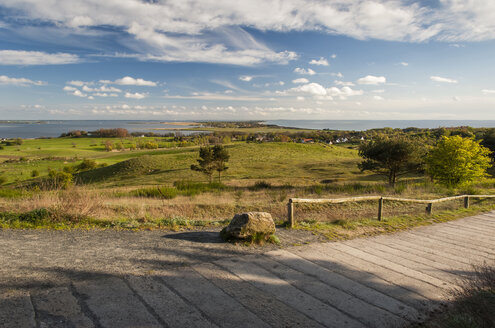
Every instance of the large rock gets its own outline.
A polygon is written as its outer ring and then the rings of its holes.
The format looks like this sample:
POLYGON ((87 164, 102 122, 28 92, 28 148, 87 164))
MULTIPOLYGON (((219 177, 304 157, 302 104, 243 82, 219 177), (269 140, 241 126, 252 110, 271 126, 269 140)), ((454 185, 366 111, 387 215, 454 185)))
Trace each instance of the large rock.
POLYGON ((270 213, 262 212, 248 212, 246 213, 236 214, 228 226, 221 231, 222 237, 226 239, 236 238, 239 239, 249 239, 256 234, 262 234, 266 236, 269 236, 275 233, 275 225, 270 213))

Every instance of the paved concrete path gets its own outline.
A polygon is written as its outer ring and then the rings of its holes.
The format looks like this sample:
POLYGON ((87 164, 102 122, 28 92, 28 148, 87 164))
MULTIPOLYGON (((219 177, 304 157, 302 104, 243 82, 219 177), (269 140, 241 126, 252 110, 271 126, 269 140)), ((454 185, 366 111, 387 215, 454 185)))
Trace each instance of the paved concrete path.
POLYGON ((448 300, 448 291, 473 273, 472 264, 495 262, 495 212, 393 234, 335 243, 312 243, 308 245, 266 249, 223 244, 217 238, 217 232, 194 232, 165 234, 161 232, 108 232, 0 231, 0 327, 276 327, 403 327, 424 319, 427 314, 448 300))

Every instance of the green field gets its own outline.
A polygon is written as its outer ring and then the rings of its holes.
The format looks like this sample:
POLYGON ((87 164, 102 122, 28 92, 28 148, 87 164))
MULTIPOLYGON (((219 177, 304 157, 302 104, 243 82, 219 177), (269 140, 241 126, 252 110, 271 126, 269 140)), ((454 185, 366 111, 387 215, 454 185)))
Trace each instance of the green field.
MULTIPOLYGON (((109 140, 119 143, 120 139, 69 138, 47 139, 27 140, 20 146, 8 146, 0 152, 0 174, 8 178, 7 183, 13 183, 30 179, 32 170, 38 170, 41 176, 48 174, 48 169, 60 169, 68 165, 76 165, 84 159, 94 159, 97 163, 110 165, 137 157, 148 155, 154 157, 155 167, 153 174, 141 174, 121 180, 119 175, 110 176, 105 179, 98 179, 99 182, 109 186, 129 185, 171 184, 175 181, 185 179, 200 181, 206 179, 202 175, 189 169, 190 165, 196 163, 198 147, 173 147, 154 150, 116 151, 106 152, 104 146, 104 141, 109 140)), ((229 168, 224 177, 225 182, 255 179, 277 180, 277 184, 292 183, 312 183, 322 180, 346 181, 351 180, 366 180, 370 176, 361 174, 356 166, 359 160, 357 150, 343 146, 332 146, 320 144, 268 143, 261 144, 238 142, 226 145, 231 156, 229 168)), ((123 141, 124 145, 132 141, 123 141)), ((152 140, 156 138, 146 138, 152 140)))
MULTIPOLYGON (((207 176, 189 169, 199 158, 199 146, 174 140, 172 137, 148 138, 66 138, 26 140, 20 145, 3 146, 0 150, 0 176, 7 179, 0 188, 0 223, 7 227, 65 226, 67 220, 70 226, 79 226, 83 221, 105 227, 136 228, 140 227, 153 228, 211 224, 224 224, 236 213, 248 211, 268 211, 279 222, 286 220, 288 199, 292 197, 309 198, 333 198, 351 195, 399 195, 412 198, 433 198, 466 193, 494 193, 495 179, 488 178, 461 189, 451 190, 433 184, 422 175, 405 176, 396 186, 388 186, 382 176, 370 173, 362 173, 356 165, 361 161, 356 145, 349 144, 331 145, 320 143, 311 144, 270 142, 252 143, 238 141, 224 145, 230 154, 227 171, 223 173, 221 183, 209 184, 207 176), (49 171, 61 171, 80 164, 84 159, 94 160, 99 167, 74 174, 74 185, 66 190, 47 184, 49 171), (131 150, 131 144, 150 142, 158 144, 160 148, 131 150), (108 142, 123 144, 123 150, 106 151, 104 144, 108 142), (40 212, 51 220, 36 220, 40 212), (33 170, 40 172, 38 177, 31 177, 33 170), (27 223, 23 217, 30 218, 27 223)), ((315 232, 342 227, 342 222, 361 220, 373 230, 387 230, 387 224, 370 224, 376 217, 376 202, 362 202, 330 205, 297 205, 297 218, 302 227, 317 227, 315 232), (318 226, 317 222, 336 222, 337 226, 318 226)), ((384 207, 384 216, 391 218, 424 215, 424 205, 389 202, 384 207)), ((460 207, 460 202, 449 202, 435 207, 435 211, 454 211, 460 207)), ((472 204, 482 209, 491 208, 493 202, 483 200, 472 204)), ((345 231, 356 230, 370 232, 355 225, 345 223, 345 231)), ((409 227, 403 221, 394 219, 394 229, 409 227)), ((427 218, 425 222, 433 222, 427 218)))

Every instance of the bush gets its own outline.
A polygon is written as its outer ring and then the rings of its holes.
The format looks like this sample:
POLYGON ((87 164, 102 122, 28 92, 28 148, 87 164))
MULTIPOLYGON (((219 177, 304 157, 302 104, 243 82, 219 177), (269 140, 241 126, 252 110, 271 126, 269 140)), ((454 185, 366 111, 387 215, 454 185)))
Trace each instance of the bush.
POLYGON ((460 186, 487 175, 486 171, 491 165, 490 153, 489 149, 481 146, 479 142, 469 138, 463 138, 459 136, 453 136, 451 137, 443 137, 429 153, 427 157, 427 172, 433 180, 449 188, 460 186))
POLYGON ((144 144, 144 148, 149 149, 158 149, 158 144, 154 142, 149 141, 144 144))
POLYGON ((7 182, 7 178, 6 178, 2 176, 0 176, 0 185, 5 184, 7 182))
POLYGON ((39 171, 37 170, 32 170, 31 174, 31 178, 32 176, 33 178, 39 176, 39 171))
POLYGON ((253 186, 249 187, 249 189, 255 191, 263 189, 271 189, 272 187, 272 186, 269 182, 263 181, 257 181, 253 186))
POLYGON ((23 221, 31 223, 36 223, 50 218, 50 211, 45 208, 38 208, 40 209, 35 209, 31 211, 19 214, 18 219, 21 221, 23 221))
POLYGON ((177 189, 176 188, 164 187, 160 187, 156 188, 144 188, 138 189, 132 192, 133 195, 140 197, 161 198, 168 199, 172 199, 176 197, 178 193, 177 189))
POLYGON ((84 171, 91 170, 97 168, 98 165, 97 165, 96 161, 95 161, 91 159, 84 159, 81 163, 76 166, 75 167, 76 171, 84 171))
POLYGON ((51 188, 57 188, 66 189, 73 184, 73 175, 69 172, 50 170, 49 169, 48 180, 48 187, 51 188))

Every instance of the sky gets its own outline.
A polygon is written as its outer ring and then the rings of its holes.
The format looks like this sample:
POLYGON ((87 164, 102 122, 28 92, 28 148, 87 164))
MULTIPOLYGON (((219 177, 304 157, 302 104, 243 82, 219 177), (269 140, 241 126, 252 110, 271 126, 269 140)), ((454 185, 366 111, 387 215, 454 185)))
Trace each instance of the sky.
POLYGON ((415 120, 422 119, 495 120, 495 0, 248 0, 0 0, 0 120, 33 119, 253 120, 301 119, 350 120, 415 120))

